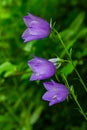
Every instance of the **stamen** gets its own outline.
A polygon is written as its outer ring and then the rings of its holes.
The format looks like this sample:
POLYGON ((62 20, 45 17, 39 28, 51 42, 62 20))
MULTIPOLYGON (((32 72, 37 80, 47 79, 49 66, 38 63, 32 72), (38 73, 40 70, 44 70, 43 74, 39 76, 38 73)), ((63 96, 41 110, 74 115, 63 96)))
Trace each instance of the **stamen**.
POLYGON ((36 76, 39 76, 41 74, 37 73, 36 72, 36 76))
POLYGON ((55 95, 51 98, 54 99, 58 96, 56 95, 55 95))

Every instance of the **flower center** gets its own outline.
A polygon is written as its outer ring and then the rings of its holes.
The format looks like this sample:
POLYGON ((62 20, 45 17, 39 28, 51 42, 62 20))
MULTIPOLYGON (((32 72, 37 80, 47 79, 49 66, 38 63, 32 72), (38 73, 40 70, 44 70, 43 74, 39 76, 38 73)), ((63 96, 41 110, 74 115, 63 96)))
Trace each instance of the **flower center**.
POLYGON ((57 95, 55 95, 51 98, 53 99, 56 99, 57 95))
POLYGON ((40 74, 38 73, 36 73, 37 78, 40 74))

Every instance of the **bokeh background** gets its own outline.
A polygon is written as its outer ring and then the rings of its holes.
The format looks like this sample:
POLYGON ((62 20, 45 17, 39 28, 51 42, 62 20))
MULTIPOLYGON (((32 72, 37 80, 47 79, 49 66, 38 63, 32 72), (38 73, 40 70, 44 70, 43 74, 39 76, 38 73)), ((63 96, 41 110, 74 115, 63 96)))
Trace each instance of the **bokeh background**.
MULTIPOLYGON (((87 10, 87 0, 45 0, 2 0, 0 3, 0 130, 87 130, 87 123, 83 117, 79 112, 73 98, 69 95, 69 100, 51 107, 48 106, 48 102, 42 101, 42 96, 46 91, 42 85, 42 81, 38 81, 30 82, 29 80, 31 73, 32 73, 27 64, 27 61, 31 59, 34 55, 42 57, 48 59, 58 56, 62 58, 67 58, 64 50, 62 46, 57 39, 56 42, 48 37, 44 39, 30 42, 26 44, 23 41, 21 37, 22 34, 26 28, 26 27, 23 21, 23 16, 27 15, 28 12, 47 20, 49 23, 51 18, 56 23, 55 28, 59 31, 66 46, 69 51, 72 47, 72 58, 74 63, 76 67, 83 79, 87 85, 87 10)), ((78 99, 85 112, 87 112, 87 94, 84 90, 78 78, 71 65, 66 63, 61 66, 58 70, 56 74, 53 78, 54 80, 58 79, 58 81, 64 83, 62 76, 62 74, 65 74, 68 80, 69 84, 74 86, 75 92, 77 96, 78 94, 78 99)))

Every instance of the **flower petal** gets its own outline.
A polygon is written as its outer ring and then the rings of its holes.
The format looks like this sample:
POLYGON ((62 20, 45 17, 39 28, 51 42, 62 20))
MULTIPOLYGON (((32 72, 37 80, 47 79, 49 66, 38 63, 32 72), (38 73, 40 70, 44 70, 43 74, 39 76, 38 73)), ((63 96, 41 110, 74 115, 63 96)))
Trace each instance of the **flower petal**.
POLYGON ((51 80, 51 82, 45 82, 43 83, 44 87, 48 90, 52 90, 54 86, 54 84, 51 80))
POLYGON ((57 98, 56 100, 52 100, 49 102, 49 106, 51 106, 60 102, 57 101, 57 98))
POLYGON ((28 41, 41 39, 47 37, 50 33, 51 28, 50 30, 50 24, 46 21, 41 18, 35 16, 29 13, 29 15, 23 17, 23 19, 25 23, 28 28, 26 31, 25 29, 25 31, 22 36, 22 37, 24 40, 24 42, 28 42, 28 41))
POLYGON ((31 20, 29 16, 25 16, 23 17, 24 23, 25 23, 28 28, 29 26, 29 24, 31 20))
POLYGON ((49 101, 50 101, 49 106, 50 106, 57 103, 63 102, 67 97, 69 93, 69 91, 65 85, 58 83, 54 82, 56 81, 51 80, 50 82, 44 82, 43 84, 44 86, 47 90, 48 91, 44 94, 43 99, 49 101))
POLYGON ((33 73, 30 78, 30 81, 37 80, 38 80, 38 78, 37 73, 33 73))
POLYGON ((28 42, 32 40, 37 40, 42 38, 44 36, 40 35, 39 36, 30 34, 29 28, 25 30, 22 36, 22 39, 24 39, 24 42, 28 42))
POLYGON ((47 27, 43 28, 39 26, 41 25, 37 26, 38 25, 34 26, 33 26, 29 28, 29 31, 31 35, 37 35, 38 39, 40 35, 40 38, 44 38, 48 36, 50 33, 50 28, 47 27))
POLYGON ((51 77, 52 76, 53 76, 56 70, 55 65, 54 67, 53 63, 49 62, 50 61, 43 59, 45 58, 34 57, 36 58, 31 59, 33 60, 28 61, 29 68, 30 67, 33 71, 33 72, 38 74, 38 80, 41 79, 39 80, 44 79, 51 77))
POLYGON ((51 82, 44 82, 44 85, 47 90, 52 90, 53 87, 53 90, 63 91, 67 91, 68 90, 66 86, 60 83, 57 83, 53 80, 49 81, 51 82))
POLYGON ((28 17, 31 23, 31 21, 36 21, 40 23, 42 23, 42 26, 44 24, 48 24, 46 25, 50 24, 45 20, 37 16, 33 15, 30 13, 29 12, 28 17))
POLYGON ((37 57, 33 58, 33 59, 28 61, 28 64, 31 69, 35 72, 38 72, 39 67, 40 67, 44 60, 44 59, 37 57))
POLYGON ((49 76, 45 74, 33 73, 31 77, 30 76, 30 81, 39 80, 43 80, 49 78, 49 76))
POLYGON ((51 101, 55 94, 55 92, 51 92, 47 91, 42 97, 42 99, 47 101, 51 101))

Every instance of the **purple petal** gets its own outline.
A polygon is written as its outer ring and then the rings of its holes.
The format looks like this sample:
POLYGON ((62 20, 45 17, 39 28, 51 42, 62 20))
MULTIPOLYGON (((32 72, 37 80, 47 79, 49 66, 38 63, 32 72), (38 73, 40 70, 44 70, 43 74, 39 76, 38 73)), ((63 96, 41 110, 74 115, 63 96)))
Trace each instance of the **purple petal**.
POLYGON ((55 104, 60 103, 56 100, 53 100, 49 102, 49 106, 51 106, 55 104))
POLYGON ((23 17, 25 23, 28 28, 29 29, 26 29, 22 36, 22 37, 24 40, 24 42, 28 42, 28 41, 41 39, 47 37, 50 33, 51 28, 50 30, 50 24, 46 21, 41 18, 35 16, 29 13, 29 15, 25 16, 24 15, 24 19, 23 17))
POLYGON ((31 77, 30 76, 30 81, 37 80, 38 80, 38 74, 37 73, 33 73, 31 77))
POLYGON ((44 82, 43 84, 46 89, 49 90, 57 91, 62 84, 59 84, 57 83, 53 80, 49 81, 51 82, 44 82))
POLYGON ((68 94, 69 92, 68 88, 64 85, 59 83, 56 83, 56 85, 58 88, 58 92, 68 94))
POLYGON ((25 16, 23 17, 24 23, 25 23, 28 28, 29 26, 29 24, 31 20, 29 17, 30 16, 25 16))
POLYGON ((50 101, 49 106, 51 106, 58 103, 62 102, 67 98, 68 94, 69 93, 64 92, 66 93, 62 92, 64 93, 60 92, 57 93, 53 91, 48 91, 43 95, 42 99, 48 101, 50 101))
POLYGON ((53 98, 55 94, 55 92, 51 92, 47 91, 42 97, 43 100, 50 101, 52 100, 52 96, 53 98))
POLYGON ((29 15, 23 17, 23 19, 27 27, 29 27, 33 25, 35 22, 36 24, 34 25, 38 24, 36 25, 43 25, 45 27, 46 26, 50 27, 50 25, 47 21, 42 19, 42 18, 37 17, 33 15, 29 14, 29 15), (32 22, 33 22, 33 23, 32 24, 32 22))
POLYGON ((22 35, 22 38, 26 40, 29 36, 30 35, 29 31, 29 27, 28 29, 26 29, 22 35))
POLYGON ((34 58, 33 59, 28 61, 28 64, 30 67, 34 72, 38 72, 38 70, 41 66, 41 65, 45 64, 43 63, 47 61, 46 60, 42 58, 36 57, 34 58))
POLYGON ((39 36, 39 35, 43 37, 41 38, 47 37, 50 33, 50 27, 45 24, 44 23, 42 27, 42 24, 38 23, 40 22, 34 21, 30 23, 33 23, 31 24, 30 24, 29 31, 31 35, 35 35, 39 36))
POLYGON ((56 82, 52 80, 53 81, 48 82, 44 82, 43 84, 44 86, 48 91, 44 94, 42 99, 45 100, 50 101, 49 106, 50 106, 57 103, 63 102, 67 97, 69 93, 69 91, 65 85, 58 83, 56 83, 56 82))
POLYGON ((53 90, 56 91, 54 90, 58 91, 56 90, 61 91, 67 91, 67 90, 66 86, 60 83, 56 83, 56 82, 52 80, 49 82, 45 82, 43 83, 44 87, 48 90, 53 90))
POLYGON ((28 61, 28 64, 33 71, 33 72, 38 74, 38 77, 34 79, 39 79, 37 80, 41 79, 39 80, 44 79, 51 77, 52 76, 53 76, 56 70, 55 65, 54 67, 53 63, 49 62, 50 61, 43 59, 45 58, 34 57, 36 58, 31 59, 33 60, 28 61))
POLYGON ((37 40, 43 38, 43 35, 38 35, 40 36, 30 34, 29 28, 25 30, 22 36, 22 39, 24 39, 24 42, 28 42, 32 40, 37 40))
POLYGON ((63 92, 61 92, 56 95, 58 95, 57 98, 57 103, 62 102, 66 99, 69 93, 63 92))
POLYGON ((51 82, 45 82, 43 83, 44 87, 48 90, 52 90, 54 86, 54 84, 51 80, 51 82))
POLYGON ((42 24, 43 26, 43 24, 47 24, 49 27, 49 23, 45 20, 37 16, 35 16, 30 13, 29 12, 28 17, 30 21, 28 22, 35 21, 36 21, 42 24))
MULTIPOLYGON (((28 15, 23 17, 23 19, 27 27, 29 27, 30 23, 30 22, 35 21, 42 21, 42 19, 29 13, 28 15)), ((44 21, 44 20, 43 19, 43 21, 44 21)))
POLYGON ((31 22, 32 21, 45 21, 43 19, 37 16, 33 15, 30 13, 27 15, 31 22))
POLYGON ((30 81, 39 80, 43 80, 49 78, 48 75, 45 74, 33 73, 31 77, 30 76, 30 81))
POLYGON ((67 98, 63 99, 65 98, 62 99, 59 94, 59 97, 55 92, 51 91, 47 91, 43 96, 42 99, 47 101, 51 101, 49 102, 49 106, 51 106, 55 104, 59 103, 65 100, 67 98))

